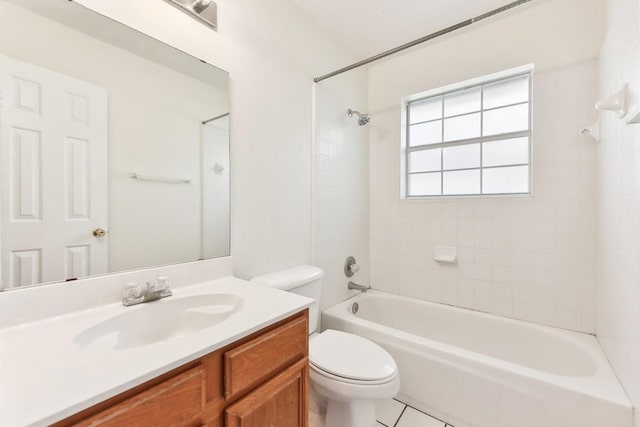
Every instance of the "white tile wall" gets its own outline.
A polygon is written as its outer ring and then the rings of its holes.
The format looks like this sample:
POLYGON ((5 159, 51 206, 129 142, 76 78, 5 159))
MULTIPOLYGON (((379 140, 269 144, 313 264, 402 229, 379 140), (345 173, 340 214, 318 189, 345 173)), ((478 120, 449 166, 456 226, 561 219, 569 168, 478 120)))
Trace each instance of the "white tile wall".
POLYGON ((353 72, 316 85, 316 129, 314 199, 314 263, 325 271, 323 286, 322 309, 347 298, 351 294, 347 289, 348 280, 342 271, 347 256, 354 256, 361 268, 352 280, 365 285, 369 283, 369 213, 368 164, 369 160, 368 145, 368 127, 359 126, 355 117, 349 118, 346 111, 351 108, 365 112, 367 101, 367 81, 365 72, 353 72))
POLYGON ((597 119, 593 107, 596 100, 597 66, 595 60, 534 74, 533 197, 473 198, 454 198, 400 201, 400 111, 396 108, 374 115, 375 124, 371 130, 370 165, 370 208, 371 280, 374 288, 417 298, 454 305, 564 328, 588 332, 595 332, 596 145, 578 136, 578 130, 597 119), (458 246, 458 265, 439 265, 432 260, 433 245, 458 246))
MULTIPOLYGON (((602 122, 602 141, 599 145, 597 155, 599 172, 598 217, 598 253, 597 310, 598 316, 597 335, 616 373, 636 408, 640 406, 640 305, 640 125, 629 126, 611 113, 604 112, 600 114, 602 122)), ((600 60, 600 93, 603 98, 619 90, 624 83, 628 83, 631 91, 630 104, 635 112, 640 106, 640 9, 638 0, 612 0, 607 2, 607 35, 600 60)), ((636 410, 636 426, 640 426, 640 418, 636 410)))

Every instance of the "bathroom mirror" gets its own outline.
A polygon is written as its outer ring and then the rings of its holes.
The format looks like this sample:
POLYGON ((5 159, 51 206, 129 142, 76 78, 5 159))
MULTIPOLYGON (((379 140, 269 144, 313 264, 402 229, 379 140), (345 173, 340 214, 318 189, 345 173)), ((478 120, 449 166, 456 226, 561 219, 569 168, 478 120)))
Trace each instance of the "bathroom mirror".
POLYGON ((141 268, 187 262, 229 255, 229 93, 228 73, 73 2, 62 0, 0 0, 0 99, 1 289, 5 290, 141 268))

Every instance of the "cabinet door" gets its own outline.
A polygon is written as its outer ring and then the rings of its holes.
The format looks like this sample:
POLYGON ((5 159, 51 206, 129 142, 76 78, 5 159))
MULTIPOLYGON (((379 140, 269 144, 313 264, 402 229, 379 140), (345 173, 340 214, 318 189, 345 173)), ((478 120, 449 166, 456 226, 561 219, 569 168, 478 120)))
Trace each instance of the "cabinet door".
POLYGON ((77 426, 126 427, 145 426, 198 426, 202 424, 201 419, 204 403, 203 385, 204 381, 204 369, 199 366, 189 370, 128 399, 74 425, 77 426))
POLYGON ((225 410, 225 427, 308 427, 307 391, 308 385, 308 360, 305 358, 260 387, 238 402, 225 410))

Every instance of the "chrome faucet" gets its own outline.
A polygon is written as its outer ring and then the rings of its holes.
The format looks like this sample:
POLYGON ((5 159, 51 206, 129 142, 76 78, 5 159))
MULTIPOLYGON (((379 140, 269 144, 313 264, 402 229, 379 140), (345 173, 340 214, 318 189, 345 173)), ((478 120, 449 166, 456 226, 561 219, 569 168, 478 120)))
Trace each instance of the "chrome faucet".
POLYGON ((146 287, 144 290, 140 290, 137 283, 132 283, 125 285, 124 295, 122 302, 124 306, 130 306, 148 302, 171 296, 172 292, 169 288, 169 282, 168 277, 162 276, 157 278, 156 284, 146 280, 146 287))
POLYGON ((367 292, 370 288, 370 286, 366 286, 360 285, 350 281, 348 284, 348 289, 353 290, 357 290, 363 292, 367 292))

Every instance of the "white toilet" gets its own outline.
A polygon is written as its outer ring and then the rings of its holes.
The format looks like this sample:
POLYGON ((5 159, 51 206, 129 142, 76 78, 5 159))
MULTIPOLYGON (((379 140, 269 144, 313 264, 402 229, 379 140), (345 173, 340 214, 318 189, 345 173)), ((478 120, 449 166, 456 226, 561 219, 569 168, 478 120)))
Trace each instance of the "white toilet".
POLYGON ((253 282, 284 290, 314 299, 316 303, 309 309, 309 330, 311 334, 309 344, 310 378, 313 393, 317 393, 327 401, 326 427, 374 427, 376 423, 375 401, 389 399, 398 394, 400 383, 397 368, 394 360, 383 348, 369 340, 356 335, 330 329, 320 333, 315 333, 319 320, 319 301, 321 296, 323 271, 315 266, 304 265, 252 278, 253 282))

